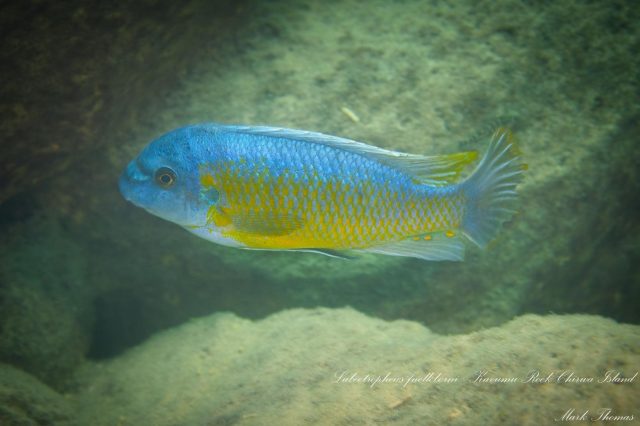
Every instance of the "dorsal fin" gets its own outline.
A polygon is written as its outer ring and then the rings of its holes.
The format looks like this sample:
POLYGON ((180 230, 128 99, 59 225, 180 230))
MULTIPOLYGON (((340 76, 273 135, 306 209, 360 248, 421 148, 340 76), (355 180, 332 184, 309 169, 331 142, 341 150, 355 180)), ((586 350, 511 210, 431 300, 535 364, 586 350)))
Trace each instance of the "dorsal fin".
POLYGON ((259 126, 217 126, 219 130, 282 139, 303 141, 327 146, 370 158, 414 177, 420 182, 433 185, 441 185, 456 182, 467 165, 471 163, 477 158, 478 154, 474 151, 435 156, 425 156, 398 152, 380 148, 360 142, 315 132, 282 128, 259 126))

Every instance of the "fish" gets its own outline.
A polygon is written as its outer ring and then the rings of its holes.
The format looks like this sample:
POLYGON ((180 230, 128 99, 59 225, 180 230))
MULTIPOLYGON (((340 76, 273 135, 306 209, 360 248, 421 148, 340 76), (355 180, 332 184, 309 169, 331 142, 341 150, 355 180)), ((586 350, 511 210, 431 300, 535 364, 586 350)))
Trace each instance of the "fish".
POLYGON ((433 261, 459 261, 464 259, 466 246, 471 243, 483 248, 498 234, 502 226, 516 211, 518 194, 516 190, 526 168, 511 132, 503 127, 494 132, 482 157, 475 151, 429 156, 397 152, 339 137, 309 131, 272 127, 203 123, 190 125, 173 130, 152 141, 126 167, 119 179, 119 190, 126 200, 156 216, 177 224, 197 236, 222 245, 249 249, 315 252, 336 257, 350 258, 361 252, 410 257, 433 261))

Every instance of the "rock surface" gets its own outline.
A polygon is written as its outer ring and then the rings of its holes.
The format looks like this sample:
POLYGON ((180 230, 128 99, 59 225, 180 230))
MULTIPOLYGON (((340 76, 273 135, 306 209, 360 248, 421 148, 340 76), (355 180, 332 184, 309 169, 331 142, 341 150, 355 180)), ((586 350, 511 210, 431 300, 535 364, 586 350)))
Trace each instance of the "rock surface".
POLYGON ((37 426, 41 425, 62 426, 70 426, 77 425, 70 401, 28 374, 6 364, 0 364, 0 424, 4 426, 37 426))
POLYGON ((572 408, 581 413, 588 409, 596 419, 602 407, 611 408, 611 415, 639 416, 640 382, 636 372, 640 364, 640 327, 619 324, 607 319, 587 315, 545 316, 526 315, 504 325, 464 335, 442 336, 412 321, 385 322, 348 309, 288 310, 254 322, 227 313, 201 318, 159 334, 115 360, 86 367, 79 378, 80 392, 73 397, 82 424, 103 425, 153 425, 362 424, 509 424, 530 425, 551 424, 572 408), (601 383, 609 370, 619 372, 621 377, 636 377, 629 383, 601 383), (538 383, 522 383, 535 369, 539 372, 538 383))

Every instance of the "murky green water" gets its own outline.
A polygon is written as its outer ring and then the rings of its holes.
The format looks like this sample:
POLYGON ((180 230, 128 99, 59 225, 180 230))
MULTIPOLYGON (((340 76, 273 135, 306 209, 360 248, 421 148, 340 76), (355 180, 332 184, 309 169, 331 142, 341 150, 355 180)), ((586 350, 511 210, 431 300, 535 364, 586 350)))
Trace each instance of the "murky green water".
POLYGON ((604 406, 623 417, 597 420, 630 425, 638 419, 640 334, 638 310, 640 296, 637 143, 640 119, 639 7, 632 2, 450 2, 414 1, 139 2, 134 5, 7 3, 0 7, 0 133, 2 141, 0 207, 0 424, 374 424, 546 424, 588 411, 595 420, 604 406), (272 125, 331 133, 392 150, 431 155, 484 148, 496 121, 509 121, 529 169, 520 187, 519 212, 485 251, 469 246, 465 262, 435 262, 371 255, 348 261, 303 253, 245 251, 214 245, 123 201, 116 181, 123 168, 148 142, 164 132, 189 123, 210 122, 272 125), (495 378, 526 377, 533 370, 553 375, 547 384, 474 383, 480 370, 495 378), (457 383, 409 380, 429 374, 460 378, 457 383), (616 386, 598 381, 614 370, 629 380, 616 386), (570 375, 595 379, 582 385, 560 382, 570 375), (372 385, 365 376, 397 378, 372 385))

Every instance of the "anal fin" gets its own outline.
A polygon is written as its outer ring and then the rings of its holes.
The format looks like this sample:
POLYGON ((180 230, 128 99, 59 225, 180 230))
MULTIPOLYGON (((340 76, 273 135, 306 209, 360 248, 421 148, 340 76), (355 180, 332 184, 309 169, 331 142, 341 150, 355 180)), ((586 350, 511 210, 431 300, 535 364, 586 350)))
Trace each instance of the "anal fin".
POLYGON ((361 250, 367 252, 396 256, 413 257, 433 261, 460 261, 464 259, 465 246, 461 237, 456 235, 450 236, 450 232, 439 232, 412 237, 399 241, 374 246, 361 250))
POLYGON ((329 249, 283 249, 263 248, 247 247, 243 247, 244 249, 251 250, 276 251, 296 252, 300 252, 320 254, 330 257, 345 260, 351 260, 355 259, 355 257, 345 253, 344 251, 333 250, 329 249))

